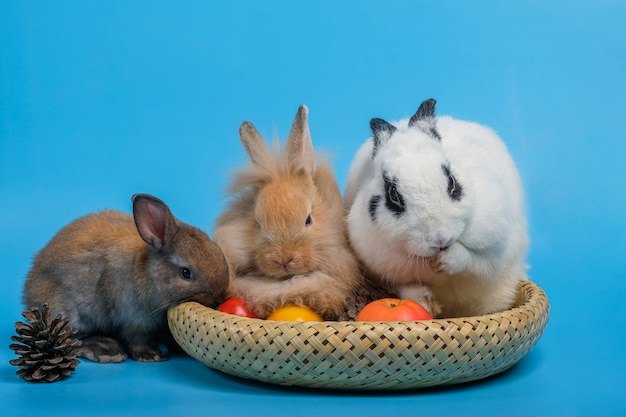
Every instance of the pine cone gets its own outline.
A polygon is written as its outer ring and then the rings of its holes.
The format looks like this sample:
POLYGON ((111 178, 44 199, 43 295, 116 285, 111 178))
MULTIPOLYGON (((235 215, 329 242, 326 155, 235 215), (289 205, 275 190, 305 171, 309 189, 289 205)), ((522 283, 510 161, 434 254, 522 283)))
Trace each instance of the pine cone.
POLYGON ((12 336, 11 339, 14 343, 9 346, 20 358, 10 360, 10 364, 20 367, 16 374, 30 382, 54 382, 68 377, 80 362, 76 357, 80 354, 82 341, 72 337, 77 331, 68 325, 70 319, 63 319, 60 314, 52 321, 48 305, 44 304, 41 309, 34 307, 30 310, 26 310, 22 314, 31 324, 16 321, 15 325, 18 336, 12 336))

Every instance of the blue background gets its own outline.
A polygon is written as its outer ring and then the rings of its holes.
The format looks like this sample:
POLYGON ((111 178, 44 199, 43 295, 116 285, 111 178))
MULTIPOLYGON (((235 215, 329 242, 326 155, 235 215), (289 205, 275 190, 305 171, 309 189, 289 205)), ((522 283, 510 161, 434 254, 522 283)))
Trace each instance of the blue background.
POLYGON ((625 306, 625 200, 626 4, 622 0, 497 2, 337 1, 194 2, 130 1, 96 2, 28 2, 1 0, 0 11, 0 338, 0 407, 3 415, 174 415, 331 415, 380 416, 402 411, 411 415, 617 415, 626 413, 625 306), (80 215, 108 207, 130 212, 130 196, 137 192, 153 193, 166 201, 178 217, 210 232, 225 203, 223 193, 229 172, 247 161, 236 131, 243 120, 251 120, 265 137, 286 136, 299 103, 310 106, 309 121, 315 147, 330 154, 342 189, 353 154, 369 134, 369 118, 397 119, 412 115, 423 98, 436 97, 439 112, 489 125, 501 134, 518 165, 526 190, 531 239, 530 276, 546 290, 553 308, 547 330, 535 349, 512 370, 496 378, 451 388, 385 394, 332 392, 271 386, 233 378, 216 372, 185 356, 164 363, 101 365, 84 361, 69 380, 49 385, 28 384, 15 376, 8 345, 21 311, 21 288, 33 255, 63 226, 80 215))

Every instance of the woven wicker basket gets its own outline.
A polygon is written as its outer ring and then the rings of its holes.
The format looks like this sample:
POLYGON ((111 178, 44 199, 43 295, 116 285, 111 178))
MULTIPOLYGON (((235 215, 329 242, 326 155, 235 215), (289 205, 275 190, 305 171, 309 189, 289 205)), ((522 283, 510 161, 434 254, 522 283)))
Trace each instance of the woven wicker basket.
POLYGON ((549 304, 545 293, 539 286, 527 280, 520 285, 517 303, 512 309, 498 313, 473 317, 412 322, 287 322, 245 318, 219 312, 190 301, 171 308, 168 313, 169 326, 176 340, 188 354, 210 367, 232 375, 276 384, 339 389, 395 390, 426 387, 473 381, 499 373, 511 367, 532 349, 545 330, 549 313, 549 304))

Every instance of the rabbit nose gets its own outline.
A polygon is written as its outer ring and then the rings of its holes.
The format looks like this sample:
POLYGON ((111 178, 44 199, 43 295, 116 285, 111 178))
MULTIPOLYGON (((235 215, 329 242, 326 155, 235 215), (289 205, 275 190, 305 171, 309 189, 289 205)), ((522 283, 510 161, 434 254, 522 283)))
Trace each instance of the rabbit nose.
POLYGON ((439 244, 439 248, 440 250, 444 250, 448 248, 452 243, 452 239, 448 239, 445 243, 441 243, 439 244))
POLYGON ((292 261, 293 261, 293 257, 287 257, 289 258, 285 258, 278 260, 274 261, 286 272, 289 272, 289 268, 292 261))
POLYGON ((437 251, 442 251, 448 248, 453 243, 453 239, 451 238, 444 237, 440 237, 435 240, 434 244, 431 248, 437 251))

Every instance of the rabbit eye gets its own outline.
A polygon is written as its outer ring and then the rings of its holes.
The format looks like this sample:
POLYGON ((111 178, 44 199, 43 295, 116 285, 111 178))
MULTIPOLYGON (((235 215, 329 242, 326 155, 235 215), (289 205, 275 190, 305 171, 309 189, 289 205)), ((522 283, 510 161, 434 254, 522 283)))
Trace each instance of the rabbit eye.
POLYGON ((180 274, 182 278, 186 280, 190 280, 193 278, 192 273, 190 269, 185 267, 182 267, 180 270, 180 274))
POLYGON ((459 184, 453 174, 451 173, 449 168, 444 166, 443 169, 448 181, 447 188, 447 192, 450 198, 455 201, 459 201, 462 196, 462 189, 461 184, 459 184))
POLYGON ((391 185, 389 188, 388 193, 389 198, 393 204, 399 206, 401 205, 400 196, 395 185, 391 185))
POLYGON ((307 227, 312 225, 313 224, 313 220, 310 214, 307 217, 305 222, 305 226, 307 226, 307 227))
POLYGON ((448 186, 447 190, 450 195, 454 194, 456 183, 454 176, 451 174, 449 174, 448 177, 448 186))
POLYGON ((389 178, 385 173, 383 177, 385 184, 386 207, 390 210, 393 211, 396 216, 400 216, 405 210, 405 206, 404 201, 402 194, 398 191, 396 182, 398 181, 394 178, 393 180, 389 178))

